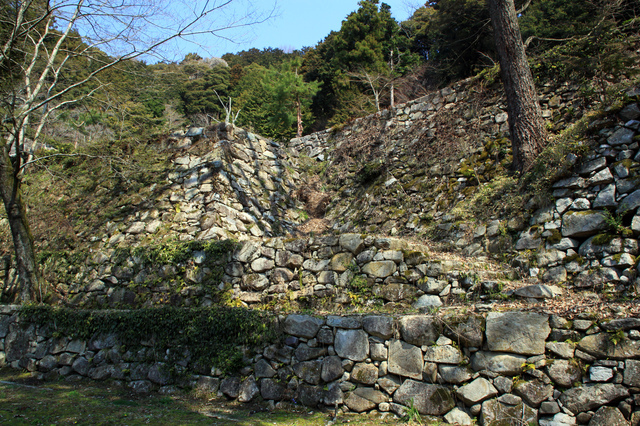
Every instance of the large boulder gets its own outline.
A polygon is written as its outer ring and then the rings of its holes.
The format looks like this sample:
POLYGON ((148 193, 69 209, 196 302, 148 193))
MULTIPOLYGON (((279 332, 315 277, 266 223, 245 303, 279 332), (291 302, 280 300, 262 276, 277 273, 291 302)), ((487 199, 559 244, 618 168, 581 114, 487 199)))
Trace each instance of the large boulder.
POLYGON ((398 388, 394 394, 393 399, 396 403, 409 407, 412 405, 421 414, 437 416, 441 416, 445 414, 455 407, 455 401, 451 390, 447 387, 439 385, 428 384, 408 379, 398 388))
POLYGON ((336 352, 340 357, 359 362, 364 360, 368 357, 369 351, 369 343, 367 333, 360 329, 356 330, 345 330, 341 329, 336 332, 334 348, 336 352))
POLYGON ((403 340, 413 345, 419 346, 430 345, 434 344, 441 332, 441 325, 435 318, 424 315, 411 315, 400 318, 400 330, 403 340))
POLYGON ((374 315, 365 317, 363 322, 364 330, 371 335, 377 337, 384 339, 390 339, 393 335, 393 317, 383 316, 374 315))
POLYGON ((469 406, 471 406, 497 395, 499 391, 486 379, 481 377, 461 387, 457 390, 456 394, 463 402, 469 406))
POLYGON ((598 384, 573 388, 566 391, 560 396, 560 401, 566 409, 575 414, 582 412, 588 411, 593 409, 613 402, 617 402, 629 396, 629 391, 622 385, 606 383, 604 384, 598 384))
POLYGON ((527 357, 519 355, 512 355, 508 354, 482 351, 478 351, 471 356, 471 365, 474 371, 488 370, 503 375, 517 375, 521 373, 523 369, 523 365, 526 361, 527 357))
POLYGON ((604 214, 598 211, 587 210, 583 211, 571 211, 564 214, 563 216, 561 232, 563 237, 582 237, 592 235, 598 231, 603 230, 607 228, 606 220, 604 214))
POLYGON ((482 402, 481 419, 481 425, 486 426, 496 426, 518 424, 526 425, 533 424, 537 424, 538 415, 536 410, 528 406, 520 401, 517 405, 512 405, 499 401, 496 398, 482 402))
POLYGON ((584 337, 578 344, 579 349, 598 358, 607 358, 619 360, 631 359, 640 357, 640 341, 624 338, 620 341, 614 342, 610 334, 606 333, 599 333, 584 337))
POLYGON ((324 323, 324 321, 315 317, 307 315, 290 315, 285 319, 284 328, 285 333, 298 337, 308 338, 309 339, 315 337, 319 329, 324 323))
POLYGON ((548 321, 548 316, 534 313, 517 312, 497 313, 493 312, 488 314, 486 321, 486 330, 487 346, 490 351, 495 351, 506 352, 529 355, 535 355, 544 354, 545 350, 545 342, 551 330, 548 321))
POLYGON ((422 352, 420 348, 398 340, 391 341, 389 348, 389 352, 388 371, 393 374, 396 374, 400 376, 413 378, 418 380, 422 380, 423 360, 422 352))

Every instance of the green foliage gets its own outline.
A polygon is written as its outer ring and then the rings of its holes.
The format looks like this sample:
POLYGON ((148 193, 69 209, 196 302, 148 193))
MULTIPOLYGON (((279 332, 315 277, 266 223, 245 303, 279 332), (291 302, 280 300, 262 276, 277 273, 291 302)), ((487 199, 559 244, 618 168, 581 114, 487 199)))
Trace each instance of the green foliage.
POLYGON ((297 135, 298 114, 301 121, 311 121, 311 115, 309 109, 313 97, 320 89, 321 83, 316 81, 305 82, 299 71, 301 60, 294 60, 283 64, 278 68, 271 68, 266 72, 262 81, 262 85, 267 95, 268 103, 264 106, 270 118, 270 123, 281 140, 297 135))
POLYGON ((214 366, 226 373, 237 371, 242 366, 242 355, 240 347, 245 347, 268 344, 277 341, 282 334, 275 316, 265 312, 234 308, 206 308, 184 309, 169 307, 138 309, 129 311, 111 311, 77 310, 39 305, 26 305, 20 309, 19 314, 25 321, 42 326, 48 326, 50 330, 72 338, 86 340, 108 334, 115 334, 120 344, 129 349, 140 349, 142 341, 152 341, 156 360, 164 360, 168 349, 173 353, 182 354, 187 348, 191 353, 191 362, 196 365, 214 366))
MULTIPOLYGON (((316 127, 325 127, 340 123, 373 111, 370 99, 368 83, 349 77, 350 73, 368 73, 389 81, 410 71, 420 60, 419 56, 409 50, 410 42, 404 31, 391 16, 389 6, 383 3, 379 6, 377 0, 363 0, 358 3, 359 9, 345 18, 339 31, 330 33, 323 42, 305 53, 303 68, 306 81, 322 81, 322 87, 314 99, 312 109, 317 120, 316 127)), ((385 94, 383 106, 389 103, 385 94)))
POLYGON ((429 71, 431 81, 438 85, 470 76, 484 67, 493 65, 491 58, 496 56, 488 9, 485 0, 433 0, 416 10, 411 18, 403 24, 407 26, 412 35, 412 50, 418 53, 430 63, 429 71))
POLYGON ((208 65, 204 63, 197 63, 194 65, 184 65, 184 71, 190 76, 189 80, 185 82, 179 92, 180 102, 179 106, 182 112, 188 116, 198 114, 209 114, 218 117, 225 112, 218 98, 218 94, 224 101, 228 95, 230 73, 227 67, 220 65, 212 68, 208 65))

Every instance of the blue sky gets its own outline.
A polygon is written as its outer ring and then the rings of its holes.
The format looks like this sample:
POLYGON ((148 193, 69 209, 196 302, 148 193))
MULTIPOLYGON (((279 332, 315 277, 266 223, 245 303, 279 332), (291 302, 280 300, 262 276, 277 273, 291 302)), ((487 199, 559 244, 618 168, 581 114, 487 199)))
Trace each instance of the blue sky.
MULTIPOLYGON (((266 22, 231 32, 226 33, 226 37, 232 38, 234 42, 209 37, 199 41, 199 46, 180 43, 177 48, 181 53, 175 52, 178 62, 186 53, 196 52, 205 57, 219 57, 226 53, 232 53, 253 48, 262 49, 268 47, 280 48, 284 50, 298 49, 307 46, 314 46, 321 41, 333 30, 339 30, 342 22, 348 14, 358 9, 358 0, 254 0, 253 5, 263 12, 267 12, 273 8, 273 4, 277 1, 277 9, 275 15, 266 22)), ((422 0, 386 0, 395 19, 399 21, 406 20, 415 8, 424 4, 422 0)))

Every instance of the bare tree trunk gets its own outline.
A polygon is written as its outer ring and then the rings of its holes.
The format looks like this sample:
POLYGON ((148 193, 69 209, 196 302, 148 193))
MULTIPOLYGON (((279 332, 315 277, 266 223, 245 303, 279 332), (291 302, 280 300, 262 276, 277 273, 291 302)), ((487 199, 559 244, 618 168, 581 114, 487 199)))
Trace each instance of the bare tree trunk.
POLYGON ((509 123, 513 150, 514 168, 519 171, 527 171, 531 166, 533 161, 542 150, 546 142, 546 133, 531 72, 527 60, 517 20, 516 12, 513 0, 490 0, 488 1, 497 49, 500 59, 501 74, 507 99, 509 123))
POLYGON ((299 97, 299 95, 297 95, 296 100, 297 120, 297 137, 301 137, 303 133, 302 112, 301 107, 301 103, 299 97))
MULTIPOLYGON (((42 301, 42 283, 35 257, 33 238, 27 221, 26 212, 21 195, 20 179, 16 174, 14 165, 9 155, 8 145, 3 141, 0 154, 0 195, 3 201, 10 227, 15 253, 17 272, 17 282, 7 292, 6 296, 10 302, 42 301)), ((19 148, 15 152, 20 153, 19 148)))

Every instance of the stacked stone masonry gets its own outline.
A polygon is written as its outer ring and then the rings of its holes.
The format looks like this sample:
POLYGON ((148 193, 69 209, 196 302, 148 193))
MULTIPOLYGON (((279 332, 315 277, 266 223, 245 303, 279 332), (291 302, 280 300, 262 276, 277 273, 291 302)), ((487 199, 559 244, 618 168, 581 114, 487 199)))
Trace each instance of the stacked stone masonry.
POLYGON ((597 320, 587 314, 572 319, 527 312, 470 312, 440 315, 410 315, 394 317, 382 315, 350 316, 327 316, 291 315, 282 318, 284 333, 283 344, 243 350, 246 366, 239 376, 222 377, 214 366, 196 371, 187 358, 170 365, 163 357, 153 353, 151 340, 135 351, 122 349, 116 335, 98 335, 87 341, 72 340, 57 334, 48 326, 39 327, 17 316, 16 307, 4 306, 0 312, 0 364, 29 370, 40 378, 74 381, 84 379, 111 380, 140 392, 173 393, 186 386, 244 402, 262 402, 273 407, 286 402, 293 402, 312 407, 327 406, 358 413, 375 410, 404 416, 412 405, 422 415, 461 425, 537 424, 544 425, 637 425, 640 420, 640 320, 633 318, 597 320), (179 379, 173 379, 169 372, 172 367, 184 372, 179 379))

